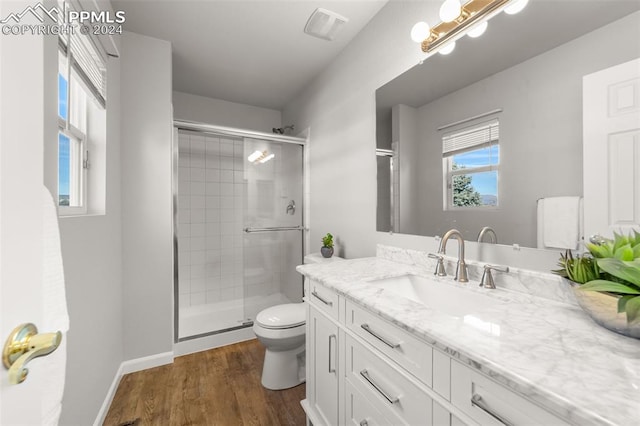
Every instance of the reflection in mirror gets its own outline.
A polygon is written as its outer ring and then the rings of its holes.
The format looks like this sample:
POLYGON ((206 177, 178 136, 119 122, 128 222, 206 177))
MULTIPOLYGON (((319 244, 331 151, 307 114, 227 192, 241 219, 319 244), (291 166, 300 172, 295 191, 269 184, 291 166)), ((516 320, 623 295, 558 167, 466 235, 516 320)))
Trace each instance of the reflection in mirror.
POLYGON ((466 240, 476 241, 482 228, 489 225, 499 237, 500 244, 518 244, 524 247, 537 247, 536 213, 538 199, 561 196, 582 196, 582 77, 586 75, 640 57, 640 1, 531 1, 524 11, 514 16, 495 15, 485 34, 477 39, 461 38, 456 49, 450 56, 434 55, 377 90, 376 95, 378 167, 378 185, 377 230, 439 237, 452 227, 460 230, 466 240))

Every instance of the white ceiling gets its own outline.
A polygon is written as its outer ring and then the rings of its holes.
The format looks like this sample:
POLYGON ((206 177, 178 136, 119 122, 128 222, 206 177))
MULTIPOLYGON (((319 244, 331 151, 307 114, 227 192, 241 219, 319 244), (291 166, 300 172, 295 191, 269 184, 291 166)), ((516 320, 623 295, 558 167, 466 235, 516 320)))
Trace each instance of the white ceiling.
POLYGON ((173 90, 219 99, 280 110, 328 65, 385 4, 388 0, 335 0, 331 1, 295 0, 272 1, 264 0, 207 0, 193 1, 111 0, 114 10, 125 10, 125 30, 169 41, 173 49, 173 90), (309 16, 318 6, 339 13, 350 20, 335 40, 327 41, 306 35, 303 30, 309 16))

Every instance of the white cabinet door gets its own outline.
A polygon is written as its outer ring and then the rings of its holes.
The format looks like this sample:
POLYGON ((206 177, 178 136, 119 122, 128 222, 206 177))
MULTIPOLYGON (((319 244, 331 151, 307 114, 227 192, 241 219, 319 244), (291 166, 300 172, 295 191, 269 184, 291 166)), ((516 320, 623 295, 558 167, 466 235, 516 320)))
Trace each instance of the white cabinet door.
POLYGON ((626 232, 634 228, 640 232, 640 58, 585 76, 583 80, 583 124, 584 150, 583 154, 584 212, 585 238, 595 234, 611 237, 614 232, 626 232))
POLYGON ((316 415, 327 425, 338 425, 338 405, 339 401, 338 382, 339 370, 338 326, 314 307, 310 305, 309 324, 309 334, 307 338, 310 344, 311 356, 308 361, 312 362, 311 377, 307 377, 307 396, 310 404, 316 415))

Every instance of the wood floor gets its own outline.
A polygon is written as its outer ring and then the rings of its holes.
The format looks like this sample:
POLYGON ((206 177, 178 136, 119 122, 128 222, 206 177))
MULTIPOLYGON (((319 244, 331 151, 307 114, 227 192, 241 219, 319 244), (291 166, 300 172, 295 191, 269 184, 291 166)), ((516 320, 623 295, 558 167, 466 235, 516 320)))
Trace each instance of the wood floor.
POLYGON ((305 425, 305 416, 299 402, 305 397, 305 384, 282 391, 271 391, 261 387, 260 380, 265 349, 256 339, 236 344, 176 358, 172 364, 125 375, 121 381, 104 423, 105 426, 188 425, 196 426, 275 425, 305 425))

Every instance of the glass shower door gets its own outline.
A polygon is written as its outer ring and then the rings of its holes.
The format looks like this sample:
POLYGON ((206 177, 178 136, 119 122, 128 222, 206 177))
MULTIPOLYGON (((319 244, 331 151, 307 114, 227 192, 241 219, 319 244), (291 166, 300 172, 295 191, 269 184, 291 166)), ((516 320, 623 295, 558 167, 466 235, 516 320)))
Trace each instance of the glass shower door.
POLYGON ((279 304, 302 301, 302 276, 296 272, 295 267, 302 263, 303 249, 303 222, 302 218, 303 192, 303 147, 297 144, 244 138, 244 174, 245 178, 243 258, 244 268, 244 305, 246 321, 252 321, 260 310, 279 304))
POLYGON ((244 162, 244 139, 213 134, 180 130, 178 134, 176 206, 177 216, 176 240, 177 246, 176 255, 178 266, 176 297, 178 305, 178 339, 180 340, 232 330, 245 326, 243 272, 244 162))

